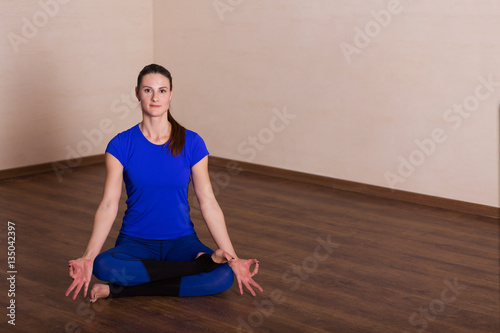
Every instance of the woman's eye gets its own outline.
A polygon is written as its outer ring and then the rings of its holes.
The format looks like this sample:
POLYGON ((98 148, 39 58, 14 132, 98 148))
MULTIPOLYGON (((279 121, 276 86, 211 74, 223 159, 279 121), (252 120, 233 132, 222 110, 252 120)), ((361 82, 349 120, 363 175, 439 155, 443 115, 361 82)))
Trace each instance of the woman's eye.
POLYGON ((147 88, 144 90, 146 93, 149 93, 151 90, 147 88))
POLYGON ((166 91, 167 90, 163 89, 159 91, 162 93, 166 93, 166 91))

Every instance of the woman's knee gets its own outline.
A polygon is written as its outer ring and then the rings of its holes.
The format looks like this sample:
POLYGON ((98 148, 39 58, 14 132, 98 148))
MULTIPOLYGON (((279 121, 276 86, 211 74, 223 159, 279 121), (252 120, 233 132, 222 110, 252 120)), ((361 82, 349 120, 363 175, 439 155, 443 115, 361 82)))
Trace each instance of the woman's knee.
POLYGON ((190 296, 203 296, 217 294, 222 292, 230 288, 234 281, 233 273, 229 265, 225 264, 211 272, 188 276, 184 276, 181 281, 180 285, 179 296, 183 297, 190 296))
POLYGON ((220 292, 227 290, 231 287, 234 282, 234 277, 233 272, 229 265, 227 264, 226 264, 219 268, 221 272, 220 273, 220 280, 219 278, 220 284, 220 292))
POLYGON ((211 282, 208 286, 207 294, 217 294, 227 290, 231 287, 234 281, 234 278, 232 270, 227 263, 216 269, 213 273, 216 273, 210 278, 212 278, 211 282))
POLYGON ((109 267, 112 266, 106 261, 110 261, 109 260, 108 256, 104 253, 100 253, 95 259, 93 265, 93 273, 99 280, 104 281, 109 281, 111 280, 109 267))

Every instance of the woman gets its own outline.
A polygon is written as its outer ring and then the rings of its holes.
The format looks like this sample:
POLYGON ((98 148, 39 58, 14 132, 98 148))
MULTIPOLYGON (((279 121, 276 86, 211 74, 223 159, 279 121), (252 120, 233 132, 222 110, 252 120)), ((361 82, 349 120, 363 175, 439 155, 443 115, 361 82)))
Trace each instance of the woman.
POLYGON ((185 129, 174 120, 169 109, 172 93, 172 79, 170 73, 162 66, 152 64, 145 67, 138 76, 136 94, 141 106, 143 118, 142 122, 112 139, 106 150, 106 176, 103 197, 95 215, 92 234, 85 252, 81 258, 69 261, 69 275, 74 280, 66 292, 67 297, 74 289, 73 300, 83 288, 86 297, 92 274, 110 284, 94 284, 90 293, 91 303, 100 298, 146 295, 199 296, 219 293, 229 288, 233 282, 233 272, 238 282, 240 294, 244 294, 242 284, 255 296, 252 286, 263 292, 261 287, 251 278, 258 272, 259 264, 256 259, 238 259, 228 235, 223 215, 212 190, 208 170, 208 152, 203 140, 195 133, 185 129), (199 241, 190 218, 187 194, 190 177, 205 222, 219 249, 215 253, 199 241), (99 254, 117 215, 123 180, 128 194, 127 207, 120 232, 114 248, 99 254))

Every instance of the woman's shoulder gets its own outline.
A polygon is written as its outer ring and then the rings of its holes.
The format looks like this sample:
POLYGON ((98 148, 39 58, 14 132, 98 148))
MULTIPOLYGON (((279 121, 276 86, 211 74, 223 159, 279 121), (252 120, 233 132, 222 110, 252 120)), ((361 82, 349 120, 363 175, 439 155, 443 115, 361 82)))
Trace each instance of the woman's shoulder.
POLYGON ((137 135, 137 131, 139 128, 139 124, 136 124, 130 128, 121 132, 120 132, 114 136, 111 140, 111 141, 116 140, 121 140, 133 137, 133 136, 137 135))
POLYGON ((199 134, 198 133, 188 129, 185 129, 185 134, 186 142, 191 141, 203 140, 199 134))
POLYGON ((138 133, 136 133, 139 128, 139 124, 136 124, 130 128, 118 133, 116 136, 128 136, 136 134, 138 133))
POLYGON ((202 157, 208 154, 208 151, 205 142, 202 138, 198 133, 191 130, 186 129, 185 134, 185 145, 186 151, 190 152, 190 154, 198 156, 198 155, 202 155, 202 157))
POLYGON ((138 124, 132 127, 117 134, 109 141, 107 147, 105 151, 120 150, 126 149, 131 146, 137 136, 137 132, 139 129, 138 124))

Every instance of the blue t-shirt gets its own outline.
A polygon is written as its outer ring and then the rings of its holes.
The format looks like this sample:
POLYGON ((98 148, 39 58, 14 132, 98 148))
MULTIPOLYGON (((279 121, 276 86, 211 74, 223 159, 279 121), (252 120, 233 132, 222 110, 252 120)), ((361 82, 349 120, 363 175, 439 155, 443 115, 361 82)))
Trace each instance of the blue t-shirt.
POLYGON ((115 136, 108 144, 106 151, 118 159, 124 168, 123 175, 128 197, 127 202, 127 207, 120 232, 126 235, 146 239, 163 240, 181 237, 194 233, 194 227, 189 215, 188 190, 191 173, 191 168, 203 158, 209 154, 203 139, 196 133, 188 130, 185 133, 185 144, 181 154, 175 157, 167 150, 167 146, 154 144, 149 141, 143 134, 138 125, 115 136))

